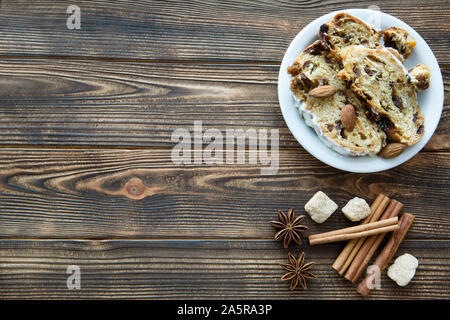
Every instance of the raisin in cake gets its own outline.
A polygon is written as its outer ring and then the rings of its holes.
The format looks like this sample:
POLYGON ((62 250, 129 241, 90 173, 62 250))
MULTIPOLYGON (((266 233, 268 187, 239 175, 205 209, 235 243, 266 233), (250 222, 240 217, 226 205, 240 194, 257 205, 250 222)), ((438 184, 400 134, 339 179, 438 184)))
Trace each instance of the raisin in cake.
POLYGON ((324 143, 336 151, 344 155, 359 156, 368 155, 375 156, 385 144, 387 138, 375 121, 372 120, 360 98, 346 87, 346 83, 338 78, 337 74, 341 70, 342 66, 335 56, 331 54, 329 46, 323 41, 318 40, 304 50, 288 69, 292 77, 291 84, 291 90, 298 107, 307 124, 313 128, 324 143), (350 131, 344 128, 340 119, 341 109, 348 104, 352 104, 356 113, 355 127, 350 131), (309 95, 310 90, 322 85, 329 85, 336 88, 336 93, 330 97, 318 98, 309 95))
POLYGON ((341 50, 340 54, 344 68, 339 73, 339 77, 350 85, 352 91, 365 100, 373 117, 384 130, 390 139, 409 145, 417 143, 422 137, 424 133, 424 118, 417 103, 415 87, 409 80, 408 73, 401 62, 385 49, 372 49, 361 46, 349 46, 341 50))

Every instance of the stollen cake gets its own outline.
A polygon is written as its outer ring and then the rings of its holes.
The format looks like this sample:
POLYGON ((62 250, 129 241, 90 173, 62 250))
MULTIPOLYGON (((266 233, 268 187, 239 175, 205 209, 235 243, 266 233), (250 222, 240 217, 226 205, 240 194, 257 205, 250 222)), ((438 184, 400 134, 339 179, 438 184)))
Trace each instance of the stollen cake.
POLYGON ((330 21, 322 25, 319 31, 319 38, 326 42, 332 50, 333 54, 337 55, 338 51, 343 48, 352 45, 363 45, 369 48, 380 48, 383 46, 380 42, 382 34, 363 21, 347 13, 339 13, 330 21))
POLYGON ((408 70, 409 75, 409 79, 411 82, 415 87, 417 91, 422 90, 424 90, 428 88, 430 84, 430 72, 429 68, 425 65, 421 64, 419 64, 414 67, 408 70))
POLYGON ((397 27, 391 27, 383 30, 383 37, 385 46, 394 48, 401 54, 402 54, 405 59, 407 59, 411 53, 413 48, 416 46, 416 41, 407 31, 397 27))
POLYGON ((331 148, 344 155, 351 156, 376 155, 386 143, 386 135, 370 116, 362 100, 357 95, 347 88, 346 83, 339 78, 338 74, 342 66, 331 53, 329 48, 322 40, 318 40, 303 51, 287 71, 292 75, 291 89, 298 108, 305 120, 306 124, 312 127, 323 142, 331 148), (355 112, 355 122, 353 130, 344 129, 341 119, 341 109, 348 104, 353 105, 355 112), (310 94, 311 90, 321 86, 330 86, 335 89, 335 93, 327 97, 315 97, 310 94))
POLYGON ((330 21, 321 26, 319 32, 319 38, 326 42, 330 48, 332 53, 339 59, 339 52, 342 48, 353 45, 361 45, 370 48, 384 48, 381 39, 383 38, 387 50, 393 54, 401 62, 409 56, 416 43, 414 39, 406 30, 396 27, 387 28, 383 31, 377 30, 372 26, 357 18, 347 13, 339 13, 330 21))
POLYGON ((339 73, 339 77, 350 85, 351 90, 366 101, 373 118, 392 140, 409 145, 417 143, 422 137, 424 133, 424 118, 417 103, 415 86, 411 82, 407 71, 399 60, 386 49, 372 49, 361 46, 349 46, 340 50, 343 68, 339 73))
POLYGON ((339 13, 330 21, 322 25, 318 33, 318 40, 306 48, 288 69, 291 79, 290 88, 295 102, 307 125, 311 126, 325 144, 341 154, 353 156, 376 155, 386 146, 387 142, 399 142, 405 145, 413 145, 421 139, 424 133, 424 118, 416 99, 416 93, 429 87, 430 83, 430 72, 427 66, 420 64, 408 71, 403 66, 404 59, 408 58, 416 43, 413 37, 401 28, 392 27, 382 31, 363 21, 346 13, 339 13))

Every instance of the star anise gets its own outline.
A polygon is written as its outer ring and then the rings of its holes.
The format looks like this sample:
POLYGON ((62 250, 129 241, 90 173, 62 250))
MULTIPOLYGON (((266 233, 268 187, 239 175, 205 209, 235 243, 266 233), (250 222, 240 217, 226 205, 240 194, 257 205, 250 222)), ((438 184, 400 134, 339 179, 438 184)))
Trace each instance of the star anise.
POLYGON ((294 209, 290 208, 287 214, 280 210, 278 216, 279 221, 271 221, 272 226, 281 230, 275 234, 275 239, 278 240, 283 238, 283 245, 286 249, 291 241, 292 240, 300 245, 302 242, 301 237, 301 233, 309 229, 309 228, 305 226, 300 224, 304 217, 303 215, 296 217, 295 218, 294 209))
POLYGON ((280 264, 288 272, 280 278, 283 280, 290 280, 290 285, 289 289, 294 290, 299 282, 305 291, 307 288, 306 279, 312 279, 317 277, 309 271, 308 271, 314 263, 310 262, 305 264, 304 261, 305 256, 303 251, 299 258, 297 259, 290 253, 288 253, 289 264, 280 264))

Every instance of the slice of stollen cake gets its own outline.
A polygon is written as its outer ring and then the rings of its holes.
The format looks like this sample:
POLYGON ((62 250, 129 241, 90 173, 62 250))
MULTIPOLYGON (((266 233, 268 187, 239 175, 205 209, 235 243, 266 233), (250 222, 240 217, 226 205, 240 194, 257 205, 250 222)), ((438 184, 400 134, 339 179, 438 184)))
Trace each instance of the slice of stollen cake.
POLYGON ((338 73, 341 80, 346 81, 354 93, 365 100, 373 117, 391 139, 407 145, 413 145, 421 139, 424 133, 424 117, 417 103, 415 87, 402 63, 386 49, 372 49, 361 46, 350 46, 340 50, 340 55, 344 69, 338 73))
POLYGON ((331 148, 341 154, 353 156, 376 155, 386 143, 386 136, 373 119, 361 99, 347 87, 345 82, 337 76, 342 67, 340 63, 330 51, 329 46, 322 41, 318 40, 304 50, 288 69, 292 77, 291 82, 291 89, 295 101, 306 123, 314 129, 321 140, 331 148), (354 107, 354 126, 352 130, 345 128, 341 118, 341 111, 348 103, 354 107), (324 87, 335 88, 327 95, 319 97, 312 94, 313 90, 324 87))

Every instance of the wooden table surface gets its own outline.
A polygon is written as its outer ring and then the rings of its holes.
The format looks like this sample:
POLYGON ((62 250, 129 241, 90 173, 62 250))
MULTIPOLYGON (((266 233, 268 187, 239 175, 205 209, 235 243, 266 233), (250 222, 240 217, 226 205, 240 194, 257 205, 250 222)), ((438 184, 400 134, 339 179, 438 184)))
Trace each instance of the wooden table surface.
MULTIPOLYGON (((287 252, 279 242, 273 240, 274 230, 269 224, 279 209, 295 208, 301 213, 306 202, 317 190, 323 190, 341 206, 355 195, 372 201, 380 191, 399 200, 416 219, 398 253, 412 253, 421 262, 416 276, 408 287, 400 288, 383 274, 382 290, 371 293, 371 299, 450 298, 450 218, 449 214, 450 88, 450 4, 449 0, 435 1, 377 1, 381 10, 403 20, 417 30, 433 49, 441 67, 445 85, 445 106, 438 129, 424 150, 403 165, 385 172, 370 174, 345 173, 325 165, 308 154, 291 135, 282 117, 277 96, 277 77, 282 57, 293 37, 312 20, 331 11, 348 8, 368 8, 369 1, 103 1, 74 1, 81 9, 81 30, 66 29, 68 1, 3 1, 0 11, 0 298, 159 298, 200 299, 219 298, 336 299, 359 298, 353 285, 337 275, 330 266, 345 244, 339 243, 317 246, 291 246, 290 251, 297 254, 304 250, 308 259, 317 262, 313 269, 319 279, 308 282, 309 290, 288 291, 288 284, 279 280, 283 272, 278 263, 287 261, 287 252), (192 128, 194 120, 203 120, 203 128, 280 129, 280 169, 275 176, 261 176, 259 165, 177 165, 171 161, 171 133, 178 128, 192 128), (81 290, 68 290, 66 267, 77 264, 81 269, 81 290)), ((313 234, 351 225, 338 211, 322 226, 305 219, 313 234)))

